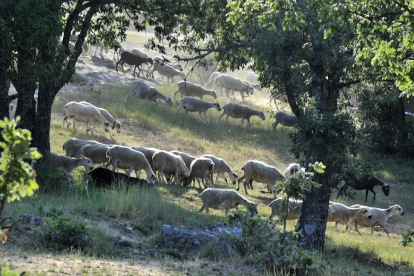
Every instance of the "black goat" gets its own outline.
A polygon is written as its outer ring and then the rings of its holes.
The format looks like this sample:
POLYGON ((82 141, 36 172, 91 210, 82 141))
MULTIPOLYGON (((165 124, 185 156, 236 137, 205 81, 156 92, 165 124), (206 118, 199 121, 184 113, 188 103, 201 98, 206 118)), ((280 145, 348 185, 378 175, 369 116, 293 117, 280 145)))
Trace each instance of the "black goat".
POLYGON ((99 167, 95 168, 87 173, 91 176, 94 183, 94 186, 99 187, 110 187, 113 183, 117 183, 117 181, 121 182, 121 181, 125 183, 127 187, 135 185, 146 186, 146 185, 150 186, 148 182, 145 180, 127 176, 126 174, 114 172, 111 170, 105 168, 99 167))
POLYGON ((359 179, 352 175, 348 175, 352 182, 351 184, 345 184, 339 191, 337 197, 338 198, 349 186, 356 190, 366 190, 366 193, 365 202, 367 201, 368 193, 368 191, 370 191, 374 194, 373 198, 373 202, 375 201, 376 193, 374 190, 375 185, 376 186, 381 186, 383 192, 385 196, 389 196, 390 188, 389 184, 383 182, 376 177, 369 174, 364 174, 359 179))

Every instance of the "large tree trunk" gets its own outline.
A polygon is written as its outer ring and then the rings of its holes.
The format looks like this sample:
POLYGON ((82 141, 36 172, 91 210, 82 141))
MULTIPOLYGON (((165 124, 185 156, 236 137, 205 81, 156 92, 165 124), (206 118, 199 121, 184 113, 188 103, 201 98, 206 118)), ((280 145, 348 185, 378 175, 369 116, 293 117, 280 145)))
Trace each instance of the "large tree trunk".
POLYGON ((3 59, 5 58, 2 54, 3 50, 0 50, 0 120, 3 120, 6 116, 8 119, 9 115, 9 108, 8 97, 9 83, 7 79, 6 71, 8 67, 3 59))
POLYGON ((298 224, 298 231, 302 231, 302 235, 300 238, 300 242, 304 248, 311 250, 323 250, 325 243, 325 233, 326 229, 330 194, 330 190, 326 182, 319 188, 313 188, 305 193, 306 198, 303 203, 301 215, 298 224))
POLYGON ((16 117, 20 115, 21 120, 18 127, 20 128, 27 129, 32 132, 32 137, 35 130, 35 123, 36 115, 34 95, 36 87, 33 78, 32 74, 30 72, 28 61, 24 55, 20 55, 18 62, 18 72, 12 80, 13 84, 14 85, 19 96, 16 109, 16 117))
POLYGON ((39 103, 37 111, 36 122, 36 132, 34 138, 34 145, 43 156, 42 159, 42 165, 49 166, 50 146, 50 134, 51 112, 51 108, 53 103, 54 95, 52 88, 50 86, 41 84, 39 88, 38 99, 39 103))

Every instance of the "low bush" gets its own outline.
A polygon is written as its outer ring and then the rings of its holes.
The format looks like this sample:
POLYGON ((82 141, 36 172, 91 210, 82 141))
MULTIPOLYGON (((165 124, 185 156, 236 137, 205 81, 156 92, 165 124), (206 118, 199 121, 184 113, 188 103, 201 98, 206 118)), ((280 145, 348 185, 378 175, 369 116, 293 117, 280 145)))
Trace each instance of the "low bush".
POLYGON ((60 250, 68 249, 73 250, 77 249, 82 250, 86 249, 89 245, 89 239, 88 234, 89 230, 87 222, 82 220, 77 217, 70 214, 65 214, 62 210, 52 209, 46 212, 43 222, 38 230, 37 234, 39 237, 41 242, 45 247, 60 250))
POLYGON ((277 222, 270 219, 261 219, 258 215, 250 216, 249 212, 245 212, 238 210, 227 217, 229 224, 232 225, 236 223, 241 225, 242 229, 242 234, 236 237, 228 235, 228 238, 232 240, 238 253, 250 263, 261 264, 267 266, 270 271, 278 271, 282 270, 287 273, 301 273, 313 263, 311 254, 300 247, 297 241, 300 233, 293 231, 284 231, 276 227, 277 222))

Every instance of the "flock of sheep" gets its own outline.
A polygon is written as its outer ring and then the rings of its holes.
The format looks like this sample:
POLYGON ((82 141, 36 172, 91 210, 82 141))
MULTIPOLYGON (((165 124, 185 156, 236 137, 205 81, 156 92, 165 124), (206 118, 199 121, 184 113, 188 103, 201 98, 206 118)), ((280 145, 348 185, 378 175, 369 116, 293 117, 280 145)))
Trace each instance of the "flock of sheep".
MULTIPOLYGON (((197 157, 178 151, 167 151, 159 149, 136 146, 131 147, 104 144, 96 141, 70 138, 62 145, 67 156, 51 153, 51 166, 55 169, 64 169, 70 182, 71 180, 71 170, 80 166, 91 168, 97 165, 101 165, 88 173, 97 181, 108 181, 120 177, 125 180, 137 181, 130 177, 133 170, 139 180, 141 170, 145 170, 147 183, 154 185, 156 181, 171 184, 187 186, 203 183, 205 190, 198 196, 204 201, 199 213, 204 210, 208 213, 209 208, 218 209, 225 209, 226 215, 231 208, 236 208, 240 205, 257 205, 238 193, 242 181, 245 193, 248 194, 247 188, 253 189, 252 181, 266 184, 270 193, 278 181, 283 181, 289 176, 302 170, 299 164, 290 164, 283 174, 276 168, 260 161, 249 160, 242 166, 243 175, 239 178, 224 159, 208 154, 197 157), (224 190, 214 188, 214 174, 223 178, 227 182, 227 176, 233 184, 238 184, 237 190, 224 190), (117 169, 125 169, 125 174, 116 173, 117 169), (106 168, 112 165, 112 172, 106 168)), ((186 81, 177 82, 178 89, 172 99, 141 80, 132 81, 131 90, 126 96, 127 100, 133 96, 155 102, 161 100, 171 107, 177 94, 182 95, 176 113, 183 108, 187 112, 198 112, 200 117, 202 112, 209 123, 206 111, 211 108, 224 111, 217 120, 217 124, 225 114, 227 123, 229 117, 241 119, 241 126, 246 118, 250 129, 250 118, 255 115, 265 121, 264 113, 234 102, 227 103, 221 107, 218 103, 205 102, 202 97, 209 96, 217 99, 216 91, 220 91, 222 96, 227 97, 234 96, 234 92, 239 92, 243 102, 245 97, 252 95, 255 89, 261 90, 260 86, 214 71, 205 87, 186 81), (208 89, 213 85, 215 90, 208 89)), ((346 223, 349 232, 353 224, 358 232, 358 226, 371 227, 371 234, 375 226, 380 226, 388 233, 386 227, 388 218, 395 214, 405 215, 403 210, 398 204, 385 209, 374 208, 360 205, 346 206, 340 203, 330 202, 328 213, 328 221, 336 223, 336 229, 339 222, 346 223)), ((83 101, 84 102, 70 102, 65 105, 66 115, 62 124, 69 126, 71 119, 74 128, 77 121, 85 122, 87 131, 93 132, 96 127, 104 125, 106 131, 115 130, 120 133, 122 124, 106 110, 83 101)), ((168 82, 176 76, 186 79, 181 67, 171 65, 162 57, 150 57, 137 49, 130 51, 123 51, 115 68, 126 63, 134 67, 134 74, 138 68, 138 75, 144 72, 142 65, 148 63, 147 78, 157 72, 166 77, 168 82)), ((272 127, 276 128, 279 123, 285 126, 296 126, 298 122, 296 117, 282 112, 277 112, 272 127)), ((291 200, 288 205, 287 221, 299 219, 303 202, 299 200, 291 200)), ((270 217, 279 216, 287 212, 282 207, 282 199, 275 199, 267 206, 271 208, 270 217)), ((274 88, 271 92, 271 101, 275 96, 274 88)), ((364 186, 370 179, 360 181, 364 186)), ((373 191, 373 187, 364 187, 365 189, 373 191)), ((256 77, 247 75, 247 79, 256 77)))

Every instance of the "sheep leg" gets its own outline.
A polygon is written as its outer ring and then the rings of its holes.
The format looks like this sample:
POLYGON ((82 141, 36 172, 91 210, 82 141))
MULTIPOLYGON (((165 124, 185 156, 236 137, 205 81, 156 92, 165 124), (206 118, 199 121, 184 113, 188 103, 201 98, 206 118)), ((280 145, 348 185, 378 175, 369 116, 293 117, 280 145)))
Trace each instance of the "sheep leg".
POLYGON ((172 101, 173 100, 174 101, 176 95, 179 93, 180 89, 179 89, 174 93, 172 101))
POLYGON ((241 91, 240 93, 242 100, 243 104, 245 102, 244 97, 244 92, 241 91))
POLYGON ((181 103, 175 112, 174 115, 184 106, 182 106, 181 103))
POLYGON ((248 128, 251 129, 250 119, 248 118, 247 120, 248 124, 248 128))
POLYGON ((236 191, 239 191, 240 187, 240 182, 247 177, 246 176, 245 174, 240 178, 238 180, 238 189, 237 187, 236 191))
POLYGON ((359 235, 363 235, 359 232, 358 226, 359 225, 355 223, 355 229, 356 231, 359 235))
POLYGON ((209 121, 207 115, 206 116, 206 111, 203 111, 203 113, 206 119, 206 122, 209 123, 209 121))
POLYGON ((224 109, 223 112, 219 117, 217 121, 218 124, 220 120, 225 114, 224 109))
POLYGON ((127 176, 129 177, 131 174, 133 170, 132 166, 128 168, 126 172, 125 170, 127 176))
MULTIPOLYGON (((201 213, 207 206, 208 205, 204 202, 203 201, 203 206, 201 208, 198 212, 201 213)), ((206 211, 207 213, 207 210, 206 211)))
POLYGON ((198 115, 197 120, 200 119, 202 111, 199 111, 199 117, 198 115))
POLYGON ((242 117, 242 119, 240 125, 241 127, 244 123, 244 117, 242 117))
POLYGON ((243 184, 244 186, 245 193, 248 195, 247 188, 246 187, 248 184, 249 180, 246 179, 243 184))
POLYGON ((229 114, 227 114, 226 119, 226 123, 229 124, 228 118, 229 120, 229 114))

